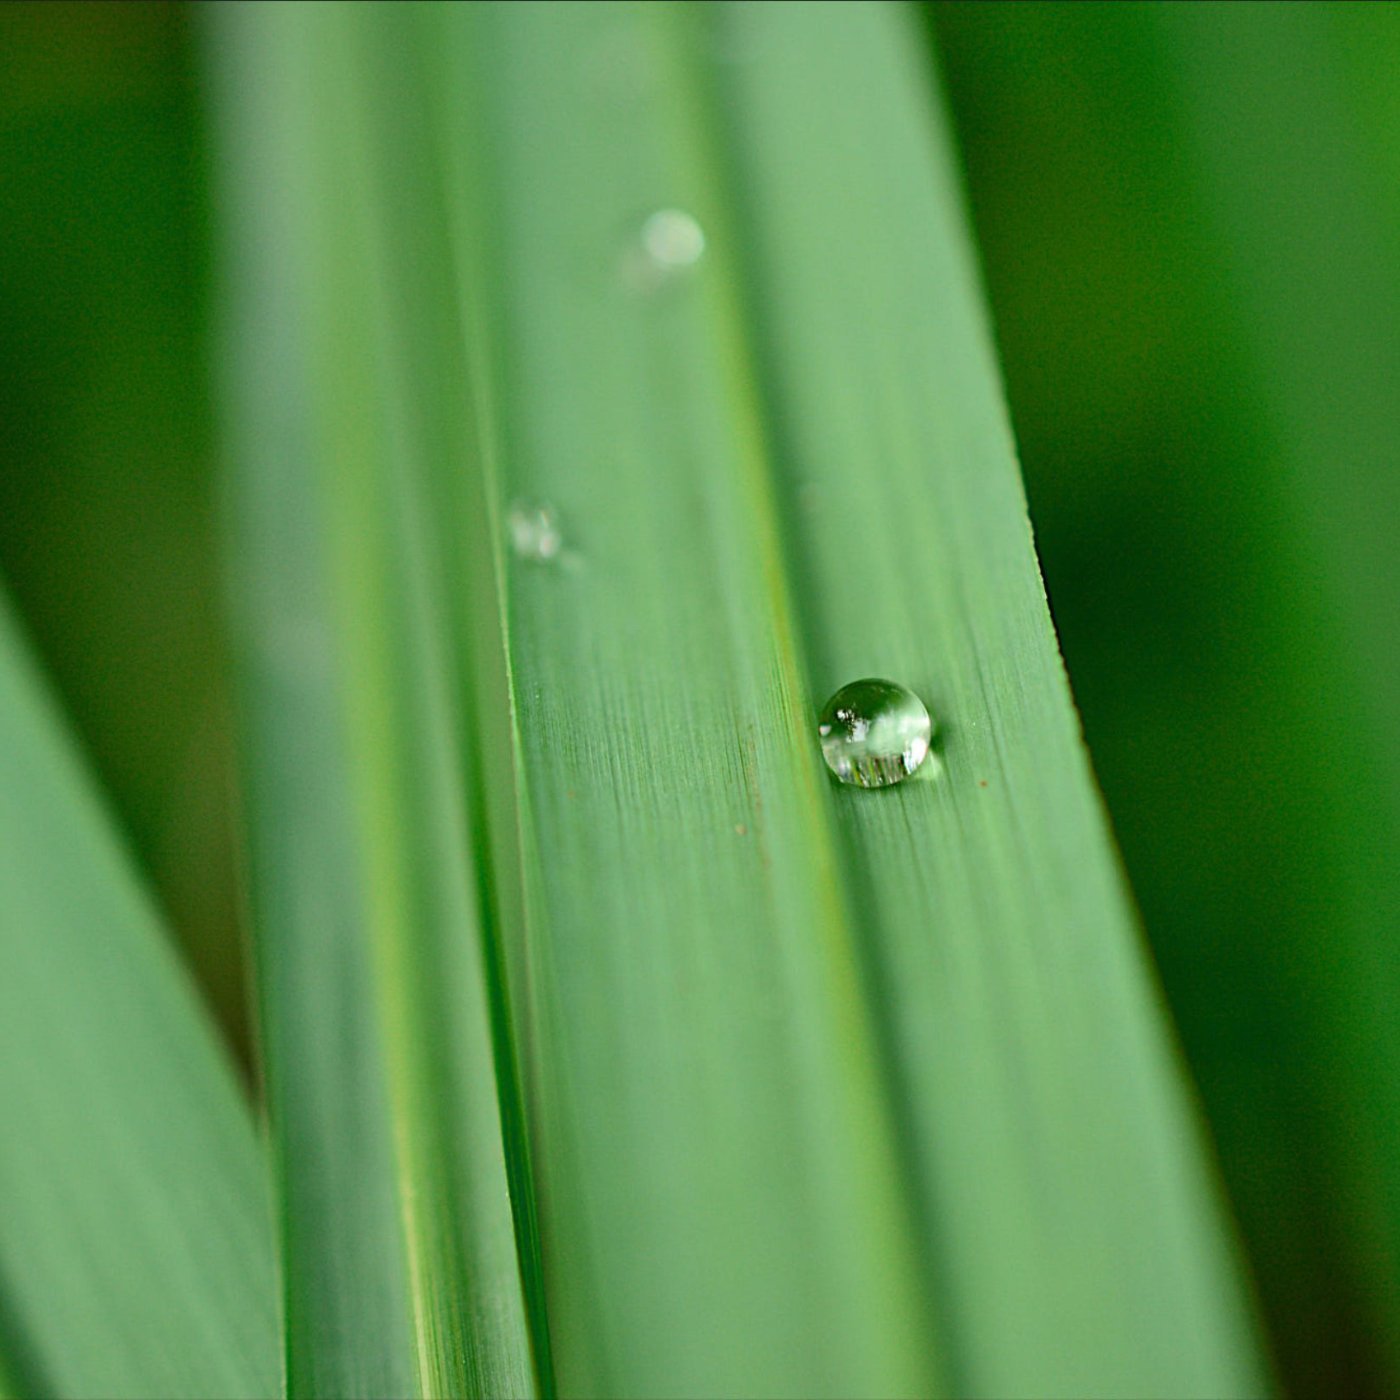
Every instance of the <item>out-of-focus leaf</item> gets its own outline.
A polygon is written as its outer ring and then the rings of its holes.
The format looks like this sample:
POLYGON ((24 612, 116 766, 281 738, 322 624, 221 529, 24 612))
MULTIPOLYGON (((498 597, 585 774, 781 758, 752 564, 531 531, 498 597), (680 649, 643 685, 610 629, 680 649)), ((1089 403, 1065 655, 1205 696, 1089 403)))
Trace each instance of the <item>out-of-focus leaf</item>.
POLYGON ((281 1393, 265 1160, 242 1089, 34 669, 5 603, 0 599, 0 1202, 0 1339, 10 1388, 17 1393, 89 1397, 249 1397, 258 1400, 281 1393))

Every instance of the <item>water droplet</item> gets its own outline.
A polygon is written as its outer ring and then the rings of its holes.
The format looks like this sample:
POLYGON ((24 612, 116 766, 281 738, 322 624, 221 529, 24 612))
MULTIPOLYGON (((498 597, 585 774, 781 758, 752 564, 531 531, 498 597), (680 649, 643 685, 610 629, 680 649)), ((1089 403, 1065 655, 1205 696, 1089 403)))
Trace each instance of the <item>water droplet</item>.
POLYGON ((705 237, 700 225, 690 214, 678 209, 663 209, 653 214, 646 220, 642 230, 642 246, 647 255, 659 266, 668 270, 688 267, 698 262, 705 249, 705 237))
POLYGON ((629 248, 624 260, 623 269, 626 279, 638 292, 651 292, 687 273, 702 257, 706 244, 704 232, 693 216, 683 210, 668 208, 656 211, 645 220, 635 243, 629 248))
POLYGON ((507 516, 507 525, 512 546, 517 556, 530 562, 545 563, 552 561, 559 555, 563 540, 557 517, 552 507, 546 504, 517 500, 511 506, 507 516))
POLYGON ((824 760, 838 779, 844 783, 869 788, 899 783, 914 774, 928 755, 933 726, 929 712, 917 695, 907 688, 887 680, 869 678, 853 682, 839 689, 824 706, 818 727, 824 760))

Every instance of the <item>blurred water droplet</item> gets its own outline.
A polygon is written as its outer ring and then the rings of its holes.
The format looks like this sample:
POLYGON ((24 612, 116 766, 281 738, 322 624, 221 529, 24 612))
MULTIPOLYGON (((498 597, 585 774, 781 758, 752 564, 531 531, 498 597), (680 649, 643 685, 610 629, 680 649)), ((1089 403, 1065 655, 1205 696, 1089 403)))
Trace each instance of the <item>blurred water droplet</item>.
POLYGON ((642 244, 645 251, 659 266, 669 269, 688 267, 697 262, 705 250, 705 236, 699 224, 689 213, 675 209, 663 209, 653 214, 646 220, 642 230, 642 244))
POLYGON ((507 516, 507 525, 513 550, 518 557, 529 562, 544 563, 552 561, 559 555, 563 540, 556 513, 548 504, 516 500, 511 506, 507 516))
POLYGON ((638 291, 651 292, 685 274, 697 264, 705 251, 706 242, 703 230, 694 216, 680 209, 666 208, 654 212, 643 222, 637 242, 630 247, 624 260, 624 273, 627 281, 638 291))
POLYGON ((914 774, 927 758, 934 724, 924 703, 908 688, 886 680, 872 678, 854 682, 838 690, 823 708, 818 727, 824 760, 841 782, 868 788, 899 783, 914 774))

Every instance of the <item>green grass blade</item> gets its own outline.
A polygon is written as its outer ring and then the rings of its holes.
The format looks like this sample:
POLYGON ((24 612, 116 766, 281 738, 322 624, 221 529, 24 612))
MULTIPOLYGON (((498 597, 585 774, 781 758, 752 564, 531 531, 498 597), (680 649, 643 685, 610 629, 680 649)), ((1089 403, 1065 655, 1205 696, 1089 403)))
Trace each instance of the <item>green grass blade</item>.
POLYGON ((561 1390, 613 1394, 925 1392, 936 1375, 917 1265, 839 886, 815 758, 799 717, 802 684, 751 384, 715 355, 719 337, 739 334, 730 309, 698 287, 658 303, 629 286, 627 263, 641 218, 667 204, 695 209, 710 198, 686 42, 663 8, 496 6, 451 12, 449 91, 487 84, 484 125, 455 133, 463 144, 492 135, 500 184, 487 204, 504 276, 497 361, 502 451, 496 519, 515 495, 556 501, 570 541, 557 569, 513 568, 507 600, 524 770, 529 1056, 552 1333, 561 1390), (610 102, 608 65, 617 51, 654 93, 640 111, 610 102))
POLYGON ((527 1385, 527 1328, 545 1356, 535 1279, 542 1266, 554 1373, 564 1394, 1254 1394, 1265 1387, 1229 1235, 1111 855, 1045 608, 954 183, 902 19, 882 6, 513 5, 271 8, 226 13, 222 57, 239 300, 252 310, 232 391, 255 823, 261 823, 260 976, 285 1195, 321 1200, 324 1225, 286 1246, 293 1390, 362 1389, 377 1357, 429 1393, 527 1385), (828 688, 875 670, 915 684, 944 719, 941 772, 889 794, 833 790, 815 749, 814 710, 828 688), (689 210, 708 238, 697 266, 666 269, 641 247, 643 221, 660 209, 689 210), (544 563, 503 549, 514 502, 557 508, 564 546, 544 563), (354 1164, 326 1160, 349 1122, 365 1127, 354 1164), (359 1220, 363 1273, 330 1267, 359 1220), (298 1143, 302 1114, 326 1106, 320 1139, 298 1143), (516 1055, 531 1141, 519 1140, 516 1055), (317 1316, 342 1326, 318 1351, 317 1316))
POLYGON ((716 33, 683 7, 518 7, 475 12, 489 64, 503 285, 501 509, 512 495, 555 502, 575 554, 553 569, 513 568, 507 607, 532 892, 526 932, 546 1259, 561 1385, 613 1393, 889 1391, 941 1384, 978 1393, 1255 1393, 1264 1386, 1233 1250, 1098 810, 1044 605, 953 182, 899 19, 880 7, 738 7, 716 33), (815 764, 810 716, 826 689, 868 672, 889 672, 924 689, 946 720, 943 777, 886 795, 828 792, 815 764), (697 213, 711 243, 692 284, 628 287, 629 242, 648 213, 668 206, 697 213), (753 399, 756 364, 771 396, 771 424, 753 399))
POLYGON ((462 780, 467 761, 451 673, 451 646, 425 489, 440 454, 455 449, 418 414, 405 306, 387 238, 396 172, 417 156, 393 150, 398 96, 411 91, 412 31, 383 24, 390 11, 349 6, 224 9, 213 54, 222 75, 231 244, 230 304, 252 313, 230 327, 237 352, 229 383, 242 662, 248 699, 257 938, 271 1103, 281 1156, 290 1385, 294 1394, 528 1395, 535 1388, 495 1072, 489 974, 462 780))
POLYGON ((959 1320, 956 1387, 980 1393, 1256 1394, 1262 1385, 1233 1249, 1133 925, 1080 741, 1025 525, 1025 508, 951 169, 914 72, 916 42, 892 12, 855 7, 826 18, 761 8, 739 10, 733 46, 769 57, 731 70, 789 497, 808 499, 797 560, 818 693, 856 674, 893 674, 920 685, 946 723, 943 777, 874 803, 844 792, 836 810, 885 1008, 900 1100, 938 1253, 944 1303, 959 1320))
POLYGON ((281 1392, 264 1157, 234 1072, 32 668, 6 604, 0 599, 0 1019, 5 1039, 0 1069, 0 1346, 5 1348, 6 1383, 17 1394, 111 1397, 268 1397, 281 1392))

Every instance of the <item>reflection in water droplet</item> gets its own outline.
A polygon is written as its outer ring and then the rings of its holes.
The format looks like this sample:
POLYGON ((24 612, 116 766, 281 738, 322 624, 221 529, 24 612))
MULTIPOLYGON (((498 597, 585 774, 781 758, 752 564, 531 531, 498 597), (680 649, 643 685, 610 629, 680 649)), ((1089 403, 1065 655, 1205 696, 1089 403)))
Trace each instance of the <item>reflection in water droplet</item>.
POLYGON ((512 546, 517 556, 530 562, 543 563, 552 561, 559 555, 563 540, 557 517, 552 507, 546 504, 523 501, 515 501, 507 514, 507 525, 512 546))
POLYGON ((652 292, 685 274, 697 264, 705 251, 706 242, 703 230, 694 217, 682 210, 670 208, 654 212, 645 220, 635 244, 630 246, 624 259, 623 270, 626 280, 638 292, 652 292))
POLYGON ((899 783, 915 773, 928 755, 934 723, 922 701, 911 690, 885 679, 864 679, 840 688, 824 706, 818 727, 824 760, 838 779, 844 783, 869 788, 899 783))

